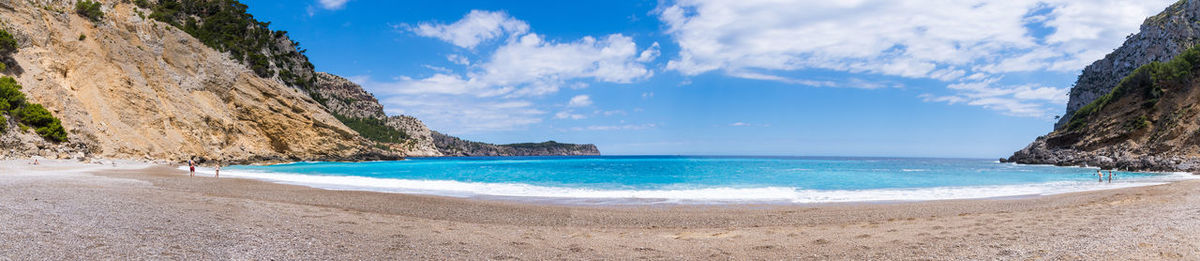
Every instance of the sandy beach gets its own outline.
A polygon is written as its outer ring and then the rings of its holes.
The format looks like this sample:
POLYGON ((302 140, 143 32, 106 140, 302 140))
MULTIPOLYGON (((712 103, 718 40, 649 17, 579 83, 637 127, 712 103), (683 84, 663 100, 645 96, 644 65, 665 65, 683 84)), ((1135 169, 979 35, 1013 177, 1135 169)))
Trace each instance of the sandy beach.
POLYGON ((26 161, 0 161, 0 243, 0 259, 452 259, 463 260, 630 259, 798 259, 802 260, 857 259, 901 260, 1008 259, 1123 260, 1134 259, 1200 259, 1200 181, 1184 181, 1163 185, 1015 199, 962 200, 877 204, 690 206, 564 206, 355 191, 335 191, 241 179, 213 178, 209 172, 193 177, 171 166, 126 162, 98 165, 53 161, 30 167, 26 161))

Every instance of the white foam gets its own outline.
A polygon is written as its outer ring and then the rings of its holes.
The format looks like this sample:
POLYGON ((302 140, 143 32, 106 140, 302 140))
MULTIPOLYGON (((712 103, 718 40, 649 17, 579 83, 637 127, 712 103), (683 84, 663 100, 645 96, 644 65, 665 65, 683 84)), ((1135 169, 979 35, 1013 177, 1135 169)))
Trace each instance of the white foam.
MULTIPOLYGON (((620 204, 672 203, 694 204, 767 202, 790 203, 874 202, 879 201, 914 201, 991 198, 1002 197, 1048 195, 1084 191, 1156 185, 1178 180, 1198 178, 1188 173, 1172 173, 1154 177, 1120 180, 1111 184, 1079 181, 1056 182, 1035 184, 897 189, 847 190, 811 190, 782 187, 673 189, 651 190, 609 190, 540 186, 517 183, 497 183, 396 179, 349 176, 332 176, 225 170, 222 176, 246 178, 325 189, 342 190, 354 190, 462 197, 506 197, 541 199, 587 200, 620 204)), ((210 168, 197 168, 198 173, 212 173, 210 168)))

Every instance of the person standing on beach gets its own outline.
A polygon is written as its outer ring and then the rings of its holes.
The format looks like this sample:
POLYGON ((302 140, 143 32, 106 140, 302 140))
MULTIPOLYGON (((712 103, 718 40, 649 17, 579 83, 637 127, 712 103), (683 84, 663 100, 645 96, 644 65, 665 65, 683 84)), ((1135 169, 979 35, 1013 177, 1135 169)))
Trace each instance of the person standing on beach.
POLYGON ((194 177, 195 169, 195 165, 193 161, 194 160, 189 159, 188 161, 190 172, 190 176, 193 177, 194 177))
POLYGON ((215 168, 215 177, 218 178, 219 178, 219 174, 221 167, 221 163, 222 162, 218 161, 215 168))

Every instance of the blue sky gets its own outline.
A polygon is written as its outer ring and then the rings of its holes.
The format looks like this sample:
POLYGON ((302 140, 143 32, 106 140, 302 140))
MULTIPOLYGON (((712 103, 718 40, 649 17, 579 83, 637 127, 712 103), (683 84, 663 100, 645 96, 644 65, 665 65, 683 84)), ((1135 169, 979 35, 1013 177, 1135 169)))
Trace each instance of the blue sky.
POLYGON ((319 71, 342 75, 362 85, 380 99, 389 114, 415 115, 433 129, 472 140, 501 143, 551 140, 595 144, 606 154, 795 155, 954 157, 996 158, 1006 156, 1050 130, 1055 116, 1063 114, 1067 91, 1082 68, 1119 46, 1125 36, 1135 32, 1143 19, 1164 9, 1172 1, 1114 0, 910 1, 906 0, 818 1, 699 0, 661 1, 407 1, 321 0, 308 3, 249 0, 250 12, 300 42, 319 71))

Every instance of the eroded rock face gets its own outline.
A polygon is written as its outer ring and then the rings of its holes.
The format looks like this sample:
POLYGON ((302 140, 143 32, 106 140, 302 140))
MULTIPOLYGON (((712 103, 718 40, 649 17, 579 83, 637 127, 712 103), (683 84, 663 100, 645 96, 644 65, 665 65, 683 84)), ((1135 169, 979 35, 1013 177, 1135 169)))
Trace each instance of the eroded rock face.
MULTIPOLYGON (((337 160, 396 159, 398 154, 380 150, 341 123, 305 93, 286 86, 277 80, 260 78, 243 65, 208 47, 175 27, 138 16, 136 6, 125 1, 102 1, 105 18, 96 24, 73 13, 73 2, 34 3, 30 1, 13 1, 0 8, 0 23, 20 40, 20 52, 13 56, 16 67, 5 74, 15 77, 30 100, 42 104, 64 122, 70 142, 51 145, 58 148, 77 148, 88 157, 171 160, 176 161, 194 157, 229 161, 337 160)), ((47 153, 46 143, 22 141, 4 144, 7 157, 38 155, 61 159, 61 153, 47 153)), ((10 130, 3 140, 20 140, 29 134, 10 130)))
POLYGON ((399 115, 390 117, 385 114, 383 107, 373 95, 367 92, 359 85, 339 76, 322 72, 316 72, 316 83, 313 96, 322 98, 326 107, 332 113, 344 117, 364 119, 368 118, 382 121, 385 126, 406 133, 409 138, 402 144, 396 144, 391 147, 402 152, 405 156, 424 157, 443 156, 434 146, 431 131, 419 120, 411 116, 399 115))
POLYGON ((1121 46, 1103 58, 1086 67, 1071 90, 1065 114, 1055 125, 1055 129, 1060 129, 1071 120, 1071 116, 1075 111, 1109 92, 1126 76, 1138 67, 1156 61, 1166 61, 1200 42, 1200 0, 1185 0, 1172 5, 1159 14, 1146 19, 1141 27, 1139 33, 1129 36, 1121 46))

